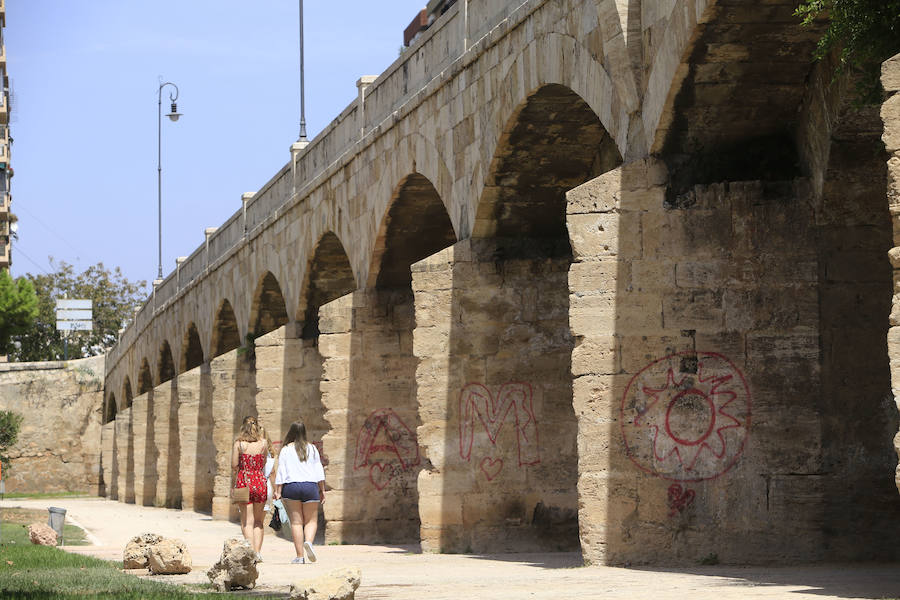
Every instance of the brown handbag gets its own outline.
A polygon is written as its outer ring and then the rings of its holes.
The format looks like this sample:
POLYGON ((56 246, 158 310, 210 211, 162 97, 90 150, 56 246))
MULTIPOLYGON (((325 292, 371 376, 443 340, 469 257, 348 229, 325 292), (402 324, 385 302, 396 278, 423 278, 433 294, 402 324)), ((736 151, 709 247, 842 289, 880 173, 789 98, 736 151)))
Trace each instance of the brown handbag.
POLYGON ((239 488, 232 488, 230 498, 231 496, 231 503, 239 504, 244 502, 244 504, 249 503, 249 487, 243 487, 239 488))

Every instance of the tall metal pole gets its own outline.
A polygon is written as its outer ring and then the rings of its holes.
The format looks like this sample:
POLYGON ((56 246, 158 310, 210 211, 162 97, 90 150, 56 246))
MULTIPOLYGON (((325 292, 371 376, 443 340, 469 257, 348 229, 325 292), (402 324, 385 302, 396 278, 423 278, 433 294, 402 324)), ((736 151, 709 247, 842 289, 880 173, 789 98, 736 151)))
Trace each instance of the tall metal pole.
POLYGON ((300 104, 301 108, 300 121, 300 131, 298 141, 303 142, 307 142, 305 114, 305 92, 304 69, 304 48, 303 5, 303 0, 299 0, 299 36, 300 58, 300 104))
MULTIPOLYGON (((162 91, 165 86, 171 86, 175 89, 174 94, 170 93, 170 99, 173 104, 173 115, 175 112, 174 102, 178 99, 178 88, 174 83, 168 82, 160 83, 158 93, 158 275, 157 280, 163 280, 162 257, 162 233, 161 216, 162 212, 161 208, 162 204, 161 199, 161 119, 162 115, 161 108, 161 103, 162 91)), ((177 121, 177 116, 173 117, 169 117, 177 121)))
POLYGON ((157 279, 163 279, 162 262, 162 254, 161 247, 162 243, 161 230, 161 162, 161 98, 162 90, 165 84, 160 84, 158 98, 158 275, 157 279))

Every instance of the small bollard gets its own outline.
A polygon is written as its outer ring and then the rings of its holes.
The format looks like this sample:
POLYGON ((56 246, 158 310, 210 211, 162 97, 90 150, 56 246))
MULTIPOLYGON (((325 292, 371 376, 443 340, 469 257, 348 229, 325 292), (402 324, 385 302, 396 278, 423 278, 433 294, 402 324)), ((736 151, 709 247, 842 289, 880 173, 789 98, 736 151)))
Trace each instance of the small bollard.
POLYGON ((56 532, 58 539, 58 545, 63 545, 63 530, 66 512, 66 509, 55 507, 48 507, 49 515, 48 525, 56 532))

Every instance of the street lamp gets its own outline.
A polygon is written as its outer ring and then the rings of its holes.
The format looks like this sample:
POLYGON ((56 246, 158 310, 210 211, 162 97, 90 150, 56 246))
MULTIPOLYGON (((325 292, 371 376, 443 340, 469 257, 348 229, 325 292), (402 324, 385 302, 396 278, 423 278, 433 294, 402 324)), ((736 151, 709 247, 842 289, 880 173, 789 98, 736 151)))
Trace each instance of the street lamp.
POLYGON ((158 92, 158 280, 162 281, 163 277, 162 262, 162 248, 161 201, 161 121, 162 117, 161 102, 163 88, 167 86, 174 88, 174 92, 170 92, 171 110, 166 116, 173 122, 177 121, 181 115, 177 110, 178 87, 174 83, 168 82, 160 83, 158 92))
POLYGON ((300 58, 300 93, 301 99, 300 129, 298 142, 305 143, 307 142, 305 114, 305 101, 304 78, 304 45, 303 22, 303 0, 299 0, 299 36, 300 58))

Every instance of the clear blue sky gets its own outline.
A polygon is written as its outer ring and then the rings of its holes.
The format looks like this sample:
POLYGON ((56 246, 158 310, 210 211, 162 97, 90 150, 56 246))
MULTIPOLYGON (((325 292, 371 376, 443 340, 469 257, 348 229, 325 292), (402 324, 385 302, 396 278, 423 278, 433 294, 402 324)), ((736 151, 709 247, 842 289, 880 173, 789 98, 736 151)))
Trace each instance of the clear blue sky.
MULTIPOLYGON (((79 271, 95 263, 121 267, 128 279, 152 281, 157 274, 157 97, 159 76, 180 86, 180 122, 163 121, 163 270, 167 276, 174 268, 175 257, 190 254, 203 240, 203 228, 219 225, 240 207, 241 193, 258 189, 289 160, 289 145, 297 139, 299 123, 298 1, 193 0, 169 2, 142 0, 7 0, 6 52, 15 100, 12 126, 12 210, 19 218, 19 241, 13 243, 13 276, 50 271, 48 256, 74 264, 79 271)), ((427 0, 343 1, 306 0, 304 7, 306 47, 306 117, 310 140, 356 97, 355 81, 363 74, 380 74, 397 58, 404 28, 427 0)))

